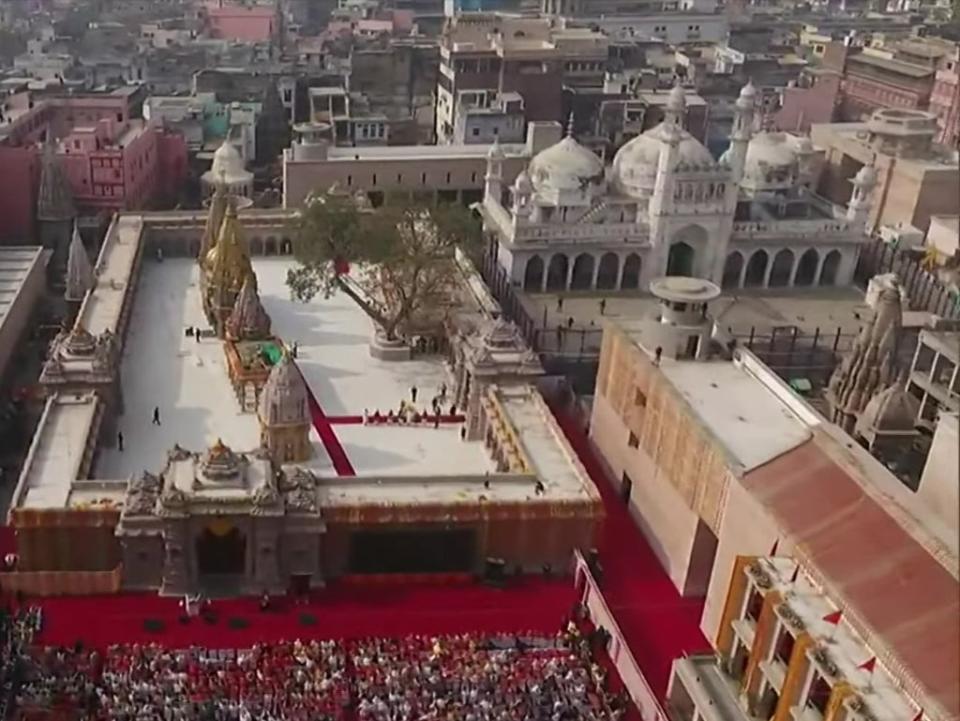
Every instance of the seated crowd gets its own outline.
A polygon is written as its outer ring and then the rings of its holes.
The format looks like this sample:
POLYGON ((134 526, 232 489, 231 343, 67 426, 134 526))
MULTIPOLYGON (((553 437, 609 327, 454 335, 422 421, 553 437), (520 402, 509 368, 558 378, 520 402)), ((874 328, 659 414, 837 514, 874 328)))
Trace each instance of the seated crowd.
POLYGON ((76 718, 117 721, 278 721, 282 720, 377 721, 576 721, 605 721, 619 718, 624 703, 606 692, 605 674, 592 660, 589 643, 572 629, 554 638, 527 636, 492 637, 475 634, 442 637, 412 636, 400 639, 371 639, 342 643, 323 641, 260 644, 246 651, 168 650, 155 645, 113 646, 102 654, 81 648, 36 650, 18 694, 17 705, 23 719, 76 718))
POLYGON ((40 631, 42 624, 42 612, 38 607, 21 608, 15 612, 8 609, 0 609, 0 719, 7 718, 8 709, 21 672, 20 661, 25 651, 31 643, 35 633, 40 631))

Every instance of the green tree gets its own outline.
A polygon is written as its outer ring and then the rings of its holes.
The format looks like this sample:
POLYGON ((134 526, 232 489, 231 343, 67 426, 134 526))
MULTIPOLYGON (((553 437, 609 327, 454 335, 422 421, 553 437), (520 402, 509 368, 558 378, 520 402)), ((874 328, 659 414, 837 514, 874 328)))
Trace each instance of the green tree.
POLYGON ((402 335, 403 328, 418 316, 444 305, 455 291, 459 280, 453 265, 457 247, 472 257, 480 247, 482 234, 478 222, 470 211, 459 205, 434 205, 402 197, 388 197, 383 206, 375 210, 358 203, 355 198, 337 193, 327 193, 312 198, 300 213, 294 229, 294 254, 299 266, 288 272, 287 282, 294 298, 306 302, 322 292, 327 298, 335 292, 343 292, 352 298, 376 324, 386 339, 395 340, 402 335))

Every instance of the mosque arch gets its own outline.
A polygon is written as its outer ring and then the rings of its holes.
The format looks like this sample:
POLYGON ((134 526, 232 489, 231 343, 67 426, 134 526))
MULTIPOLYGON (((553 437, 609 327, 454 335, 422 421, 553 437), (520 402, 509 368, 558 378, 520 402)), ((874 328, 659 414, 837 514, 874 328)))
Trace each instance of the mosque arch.
POLYGON ((263 255, 263 245, 262 240, 258 235, 250 240, 250 251, 251 255, 263 255))
POLYGON ((620 265, 619 258, 614 252, 607 252, 602 255, 599 263, 596 286, 598 290, 612 290, 616 289, 620 265))
POLYGON ((810 248, 803 253, 798 261, 797 270, 794 283, 795 286, 808 287, 814 285, 816 278, 817 269, 819 264, 819 254, 816 249, 810 248))
POLYGON ((587 253, 580 253, 574 260, 571 278, 571 290, 587 290, 591 289, 593 283, 594 259, 592 255, 587 253))
POLYGON ((639 255, 635 253, 630 253, 626 258, 623 265, 623 272, 621 285, 621 289, 626 290, 634 290, 639 289, 642 266, 642 261, 639 255))
POLYGON ((724 267, 722 279, 722 286, 724 289, 737 288, 740 286, 740 280, 743 269, 744 261, 743 255, 738 251, 733 251, 727 257, 724 267))
POLYGON ((285 237, 281 239, 280 246, 280 251, 282 255, 290 255, 293 253, 293 249, 292 242, 290 238, 285 237))
POLYGON ((744 287, 762 287, 765 280, 769 257, 766 251, 761 249, 754 252, 749 259, 746 270, 744 282, 744 287))
POLYGON ((266 239, 265 246, 265 255, 277 255, 277 241, 275 237, 271 236, 266 239))
POLYGON ((694 275, 695 250, 690 244, 684 241, 672 242, 669 252, 666 275, 671 276, 690 276, 694 275))
POLYGON ((837 281, 837 277, 842 256, 839 250, 833 250, 828 253, 824 259, 819 281, 819 286, 831 286, 835 285, 837 281))
POLYGON ((789 285, 795 259, 794 253, 789 249, 782 249, 774 256, 768 285, 771 287, 785 287, 789 285))
POLYGON ((544 261, 539 255, 533 255, 527 262, 525 267, 524 274, 523 289, 528 292, 538 292, 543 288, 544 261))
POLYGON ((567 284, 567 277, 569 265, 568 257, 562 253, 557 253, 552 256, 549 263, 547 274, 547 282, 546 286, 548 291, 559 291, 566 290, 567 284))

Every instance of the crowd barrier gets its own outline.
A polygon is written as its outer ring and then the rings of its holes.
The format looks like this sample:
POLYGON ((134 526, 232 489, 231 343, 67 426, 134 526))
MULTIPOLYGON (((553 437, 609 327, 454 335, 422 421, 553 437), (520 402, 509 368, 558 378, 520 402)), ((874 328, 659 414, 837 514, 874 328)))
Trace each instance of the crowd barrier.
POLYGON ((574 578, 581 602, 588 612, 591 620, 596 627, 603 627, 610 635, 608 653, 623 683, 627 693, 638 710, 642 721, 669 721, 669 718, 647 682, 607 604, 591 571, 588 562, 578 550, 575 554, 574 578))

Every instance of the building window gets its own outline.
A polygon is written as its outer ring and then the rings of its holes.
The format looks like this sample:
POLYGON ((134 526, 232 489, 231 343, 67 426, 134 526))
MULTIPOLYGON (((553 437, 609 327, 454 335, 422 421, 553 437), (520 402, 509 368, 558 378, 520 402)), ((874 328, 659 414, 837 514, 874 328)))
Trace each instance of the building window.
POLYGON ((631 431, 628 438, 628 446, 631 448, 639 448, 639 439, 637 435, 631 431))
POLYGON ((647 403, 647 398, 645 394, 642 390, 638 388, 635 392, 635 405, 642 407, 645 407, 647 403))
POLYGON ((347 185, 350 186, 352 185, 352 175, 348 175, 347 178, 347 185))
POLYGON ((377 185, 377 176, 374 172, 372 175, 371 181, 372 179, 372 185, 377 185))
POLYGON ((821 715, 826 716, 827 708, 831 693, 831 686, 819 673, 815 673, 806 702, 806 706, 817 710, 821 715))
POLYGON ((427 173, 423 172, 425 173, 421 173, 421 184, 425 185, 427 181, 427 173))
POLYGON ((774 659, 780 661, 785 666, 789 666, 791 657, 795 644, 795 640, 792 634, 785 628, 781 628, 774 651, 774 659))
POLYGON ((448 172, 446 174, 446 184, 450 184, 451 180, 451 174, 452 173, 448 172))
POLYGON ((756 588, 752 588, 746 604, 745 613, 745 618, 753 620, 755 622, 759 621, 763 606, 763 595, 756 588))
POLYGON ((397 182, 398 184, 402 184, 402 174, 397 173, 397 182))
POLYGON ((476 183, 477 179, 477 174, 478 173, 474 172, 472 173, 471 174, 471 183, 476 183))

